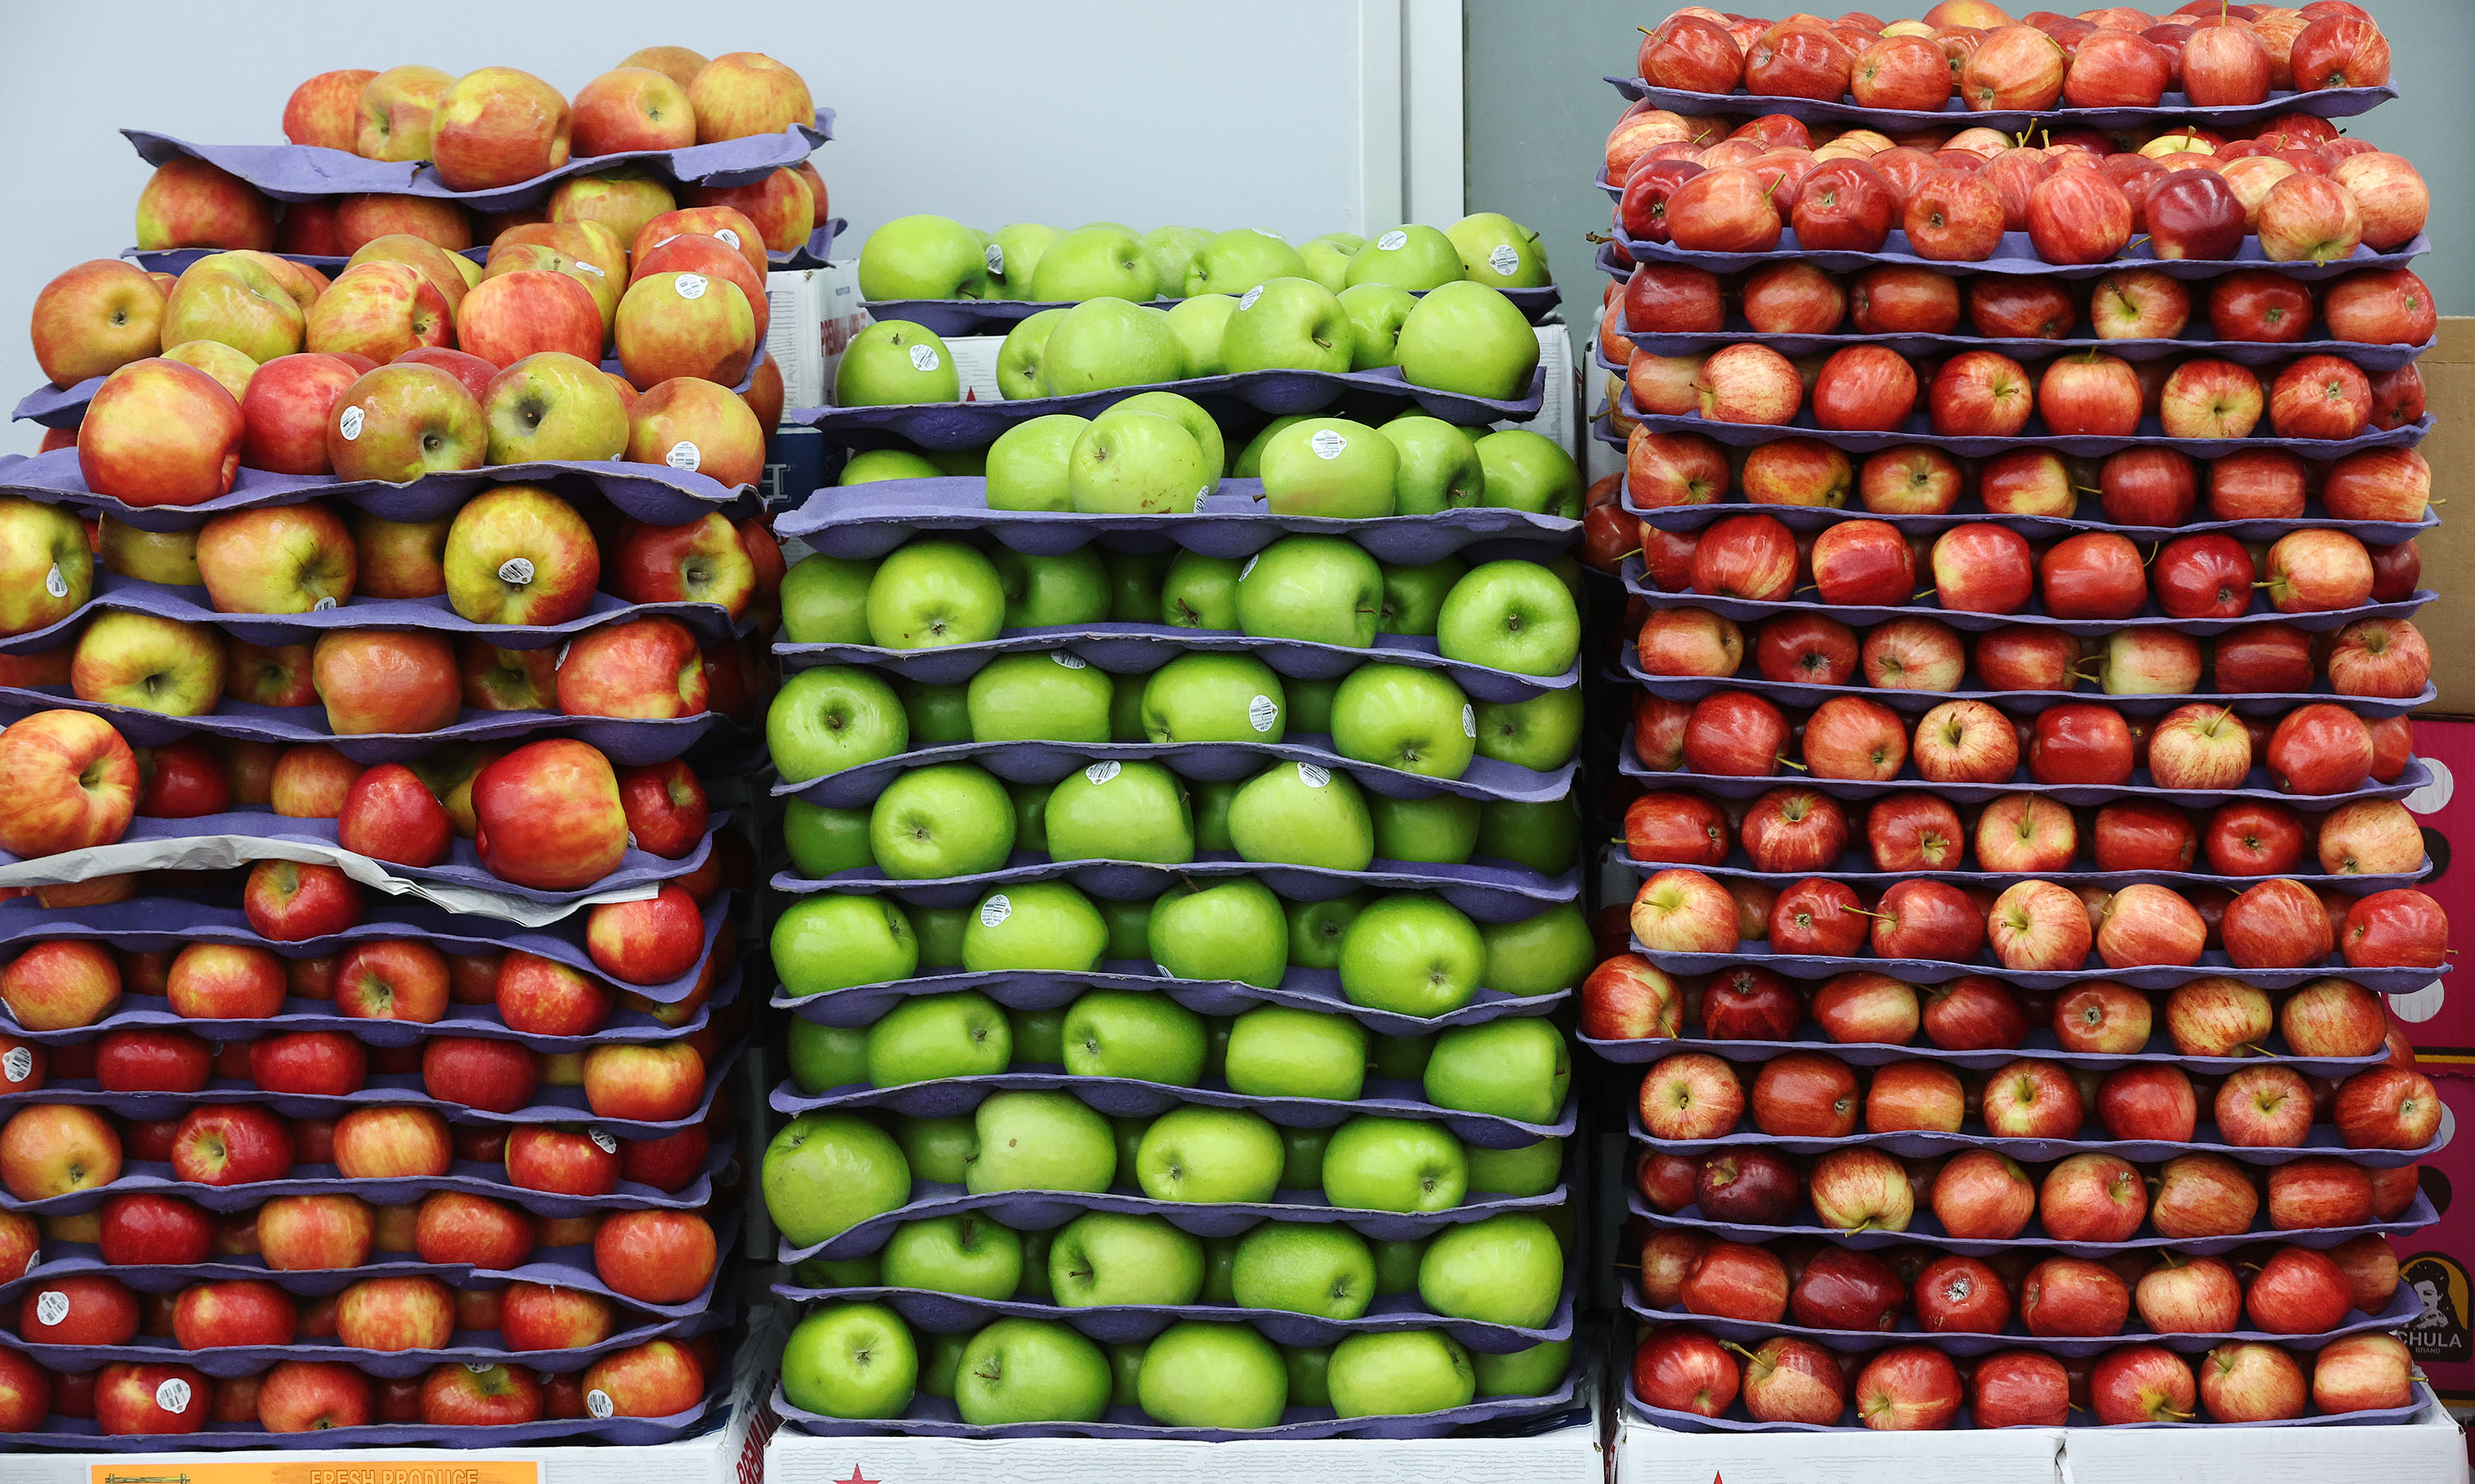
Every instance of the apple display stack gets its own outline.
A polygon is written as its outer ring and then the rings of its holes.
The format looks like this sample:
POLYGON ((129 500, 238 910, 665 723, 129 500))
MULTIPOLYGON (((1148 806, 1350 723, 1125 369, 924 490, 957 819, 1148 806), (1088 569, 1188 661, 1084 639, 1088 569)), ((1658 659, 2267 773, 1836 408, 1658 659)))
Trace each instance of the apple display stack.
POLYGON ((755 888, 752 798, 734 794, 755 745, 784 562, 752 495, 773 413, 752 362, 767 258, 751 216, 696 172, 776 170, 802 214, 822 205, 788 167, 822 137, 796 74, 752 52, 713 60, 657 47, 566 101, 522 72, 332 74, 306 83, 282 113, 293 146, 235 153, 265 180, 228 175, 186 147, 167 152, 138 208, 139 248, 179 254, 177 275, 101 258, 61 272, 33 307, 47 450, 0 470, 0 1295, 16 1321, 0 1343, 0 1448, 130 1451, 376 1443, 485 1447, 571 1439, 650 1444, 714 1425, 734 1306, 731 1077, 761 980, 741 962, 755 888), (542 205, 549 223, 510 229, 476 261, 467 213, 542 205), (261 195, 303 169, 401 188, 308 199, 261 195), (571 158, 652 149, 663 167, 611 177, 571 158), (628 132, 630 111, 674 130, 660 144, 628 132), (500 136, 511 117, 541 121, 545 138, 500 136))
POLYGON ((2414 537, 2432 524, 2419 354, 2436 330, 2431 297, 2413 270, 2428 198, 2414 167, 2331 123, 2388 98, 2389 39, 2352 4, 2277 11, 2196 2, 2163 19, 2122 6, 2019 25, 1982 0, 1946 0, 1921 22, 1723 20, 1694 6, 1647 31, 1600 181, 1615 203, 1600 357, 1626 470, 1589 549, 1622 572, 1631 615, 1602 662, 1638 684, 1620 747, 1628 800, 1609 864, 1634 880, 1628 948, 1598 964, 1578 997, 1583 1041, 1636 1081, 1627 1403, 1648 1424, 1695 1431, 2297 1423, 2360 1426, 2368 1448, 2428 1400, 2393 1330, 2419 1311, 2384 1237, 2433 1220, 2417 1170, 2449 1130, 2384 1000, 2446 973, 2446 918, 2416 884, 2431 866, 2402 796, 2426 779, 2408 713, 2432 697, 2414 537))
POLYGON ((787 856, 770 955, 792 1023, 761 1185, 787 1264, 775 1293, 801 1305, 775 1408, 807 1433, 1196 1438, 1411 1437, 1574 1408, 1570 1056, 1560 1009, 1595 957, 1579 901, 1572 762, 1579 740, 1578 472, 1553 441, 1477 426, 1538 408, 1532 311, 1554 302, 1535 237, 1499 216, 1291 244, 1266 231, 1009 226, 991 237, 939 216, 894 221, 870 237, 858 272, 877 318, 843 357, 834 406, 792 413, 850 449, 840 482, 786 516, 780 689, 766 718, 787 856), (1003 332, 1000 400, 965 403, 946 334, 1003 332))

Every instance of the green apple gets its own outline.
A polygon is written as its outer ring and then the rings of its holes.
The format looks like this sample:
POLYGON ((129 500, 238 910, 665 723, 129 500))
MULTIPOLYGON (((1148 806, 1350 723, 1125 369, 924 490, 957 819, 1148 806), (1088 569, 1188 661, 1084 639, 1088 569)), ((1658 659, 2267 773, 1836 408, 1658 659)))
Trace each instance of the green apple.
POLYGON ((1524 314, 1501 291, 1477 282, 1448 282, 1424 294, 1401 327, 1395 347, 1404 377, 1413 385, 1496 401, 1516 401, 1526 398, 1541 356, 1537 335, 1524 314))
POLYGON ((1367 1032, 1348 1016, 1265 1004, 1236 1017, 1231 1031, 1225 1076, 1232 1090, 1252 1096, 1352 1101, 1360 1097, 1365 1078, 1367 1032))
POLYGON ((962 1422, 977 1426, 1098 1421, 1107 1408, 1113 1381, 1111 1362, 1096 1344, 1059 1322, 1002 1318, 977 1332, 965 1347, 956 1377, 954 1403, 962 1422))
POLYGON ((1012 1060, 1011 1034, 1001 1008, 975 989, 906 998, 869 1028, 867 1045, 868 1078, 872 1086, 887 1087, 948 1078, 994 1075, 1005 1070, 1012 1060))
POLYGON ((1259 477, 1262 451, 1270 439, 1287 426, 1306 418, 1308 414, 1295 414, 1273 419, 1251 437, 1232 463, 1230 474, 1232 477, 1246 478, 1259 477))
POLYGON ((1065 234, 1061 230, 1037 223, 1017 223, 999 228, 983 255, 994 292, 992 297, 1013 300, 1028 300, 1039 260, 1049 246, 1065 234))
POLYGON ((913 299, 990 299, 989 268, 977 233, 958 221, 939 215, 918 214, 890 220, 870 233, 862 247, 857 270, 861 296, 867 301, 881 302, 913 299))
POLYGON ((1284 907, 1287 924, 1289 961, 1305 968, 1333 969, 1338 966, 1340 942, 1347 926, 1371 899, 1371 893, 1362 889, 1319 902, 1285 902, 1284 907))
POLYGON ((1205 293, 1241 294, 1273 279, 1303 274, 1305 265, 1297 251, 1279 235, 1262 229, 1236 229, 1213 235, 1196 249, 1186 275, 1185 293, 1189 297, 1205 293))
POLYGON ((940 337, 920 325, 906 321, 889 320, 872 323, 848 342, 836 373, 834 403, 845 407, 953 402, 960 399, 962 385, 950 351, 940 337))
POLYGON ((1130 1171, 1135 1168, 1141 1138, 1149 1127, 1150 1119, 1111 1117, 1110 1122, 1117 1156, 1117 1170, 1130 1171))
POLYGON ((1223 433, 1210 413, 1190 399, 1172 391, 1142 392, 1114 404, 1110 411, 1144 412, 1165 417, 1185 427, 1202 450, 1210 478, 1210 489, 1215 489, 1226 466, 1227 453, 1223 433))
POLYGON ((1430 1310, 1442 1316, 1525 1328, 1543 1327, 1554 1316, 1560 1301, 1564 1265, 1561 1249, 1548 1224, 1532 1214, 1512 1212, 1444 1229, 1432 1240, 1420 1267, 1419 1293, 1430 1310))
POLYGON ((1153 992, 1095 988, 1079 997, 1067 1010, 1064 1028, 1064 1066, 1073 1075, 1127 1079, 1181 1086, 1196 1086, 1202 1079, 1208 1040, 1203 1017, 1153 992))
POLYGON ((1559 1116, 1572 1079, 1569 1052, 1560 1031, 1544 1018, 1517 1017, 1449 1029, 1437 1034, 1423 1081, 1427 1099, 1439 1107, 1533 1124, 1551 1124, 1559 1116))
POLYGON ((1355 1118, 1337 1128, 1327 1147, 1323 1175, 1323 1190, 1334 1206, 1353 1209, 1432 1213, 1460 1205, 1467 1189, 1466 1156, 1459 1141, 1438 1123, 1369 1115, 1355 1118))
POLYGON ((1397 365, 1397 341, 1400 328, 1416 303, 1407 290, 1386 284, 1363 283, 1343 290, 1337 297, 1353 327, 1352 371, 1364 371, 1397 365))
POLYGON ((1285 735, 1285 689, 1279 676, 1254 656, 1239 652, 1203 652, 1184 653, 1145 678, 1142 690, 1142 719, 1145 736, 1153 742, 1279 742, 1285 735))
POLYGON ((1022 1257, 1019 1236, 982 1213, 970 1212, 905 1223, 893 1233, 881 1254, 884 1285, 997 1301, 1012 1299, 1020 1283, 1022 1257))
POLYGON ((983 448, 928 450, 925 455, 929 463, 944 475, 960 477, 984 477, 986 473, 987 449, 983 448))
POLYGON ((1299 731, 1328 736, 1332 728, 1332 710, 1340 677, 1320 679, 1292 678, 1287 681, 1290 708, 1292 727, 1299 731))
POLYGON ((1486 944, 1486 966, 1483 973, 1486 986, 1523 995, 1541 995, 1575 987, 1587 976, 1599 958, 1587 919, 1578 903, 1563 903, 1515 922, 1486 924, 1481 931, 1486 944))
POLYGON ((1580 520, 1583 513, 1584 482, 1577 465, 1562 446, 1539 433, 1520 428, 1492 431, 1477 439, 1475 447, 1484 472, 1484 503, 1490 507, 1508 508, 1568 520, 1580 520))
POLYGON ((1062 1065, 1065 1007, 1035 1010, 1011 1010, 1007 1011, 1017 1064, 1062 1065))
POLYGON ((1285 1153, 1277 1128, 1259 1115, 1244 1110, 1182 1105, 1156 1118, 1142 1137, 1134 1173, 1143 1192, 1155 1200, 1195 1204, 1250 1204, 1269 1201, 1278 1190, 1285 1153))
POLYGON ((1468 570, 1465 562, 1458 556, 1448 556, 1430 563, 1413 566, 1380 565, 1384 583, 1384 599, 1378 621, 1379 632, 1414 636, 1433 636, 1444 598, 1468 570))
POLYGON ((1572 1365, 1572 1342, 1551 1341, 1506 1354, 1472 1354, 1477 1398, 1545 1396, 1559 1391, 1572 1365))
POLYGON ((1369 662, 1343 677, 1333 700, 1331 723, 1335 748, 1344 757, 1427 777, 1457 779, 1465 773, 1476 752, 1476 713, 1458 685, 1440 671, 1403 665, 1369 662))
POLYGON ((1171 559, 1171 552, 1128 552, 1105 549, 1102 554, 1110 584, 1109 622, 1163 623, 1162 584, 1171 559))
POLYGON ((945 764, 912 769, 894 780, 872 804, 870 827, 870 853, 890 879, 923 880, 972 875, 1001 868, 1015 846, 1015 815, 1004 786, 987 771, 969 764, 945 764))
POLYGON ((863 645, 870 643, 866 618, 867 594, 877 565, 871 561, 853 561, 812 552, 791 567, 783 577, 781 596, 784 634, 793 644, 863 645))
POLYGON ((1068 413, 1044 415, 1008 428, 988 450, 986 501, 989 509, 1063 512, 1072 509, 1067 488, 1067 472, 1072 450, 1089 426, 1089 420, 1068 413))
POLYGON ((1267 1222, 1241 1236, 1233 1270, 1233 1288, 1239 1306, 1298 1313, 1333 1320, 1354 1320, 1364 1314, 1374 1299, 1374 1260, 1364 1239, 1344 1226, 1303 1223, 1267 1222))
POLYGON ((761 1163, 760 1183, 770 1217, 785 1238, 796 1249, 818 1245, 860 1223, 899 1208, 908 1201, 912 1177, 898 1146, 881 1128, 866 1119, 846 1114, 809 1112, 795 1117, 772 1137, 761 1163))
POLYGON ((1207 293, 1185 299, 1166 309, 1167 324, 1180 348, 1180 379, 1192 379, 1222 375, 1225 369, 1222 350, 1227 325, 1238 302, 1233 294, 1207 293))
POLYGON ((1483 212, 1468 214, 1444 231, 1461 258, 1467 279, 1501 289, 1545 287, 1552 281, 1547 256, 1538 234, 1501 213, 1483 212))
POLYGON ((914 749, 968 742, 971 740, 966 689, 960 686, 937 686, 898 677, 892 683, 904 707, 914 749))
POLYGON ((1049 786, 1034 784, 1007 784, 1007 791, 1016 824, 1016 850, 1041 854, 1049 849, 1046 828, 1046 806, 1051 791, 1049 786))
POLYGON ((1364 248, 1366 239, 1355 233, 1336 232, 1320 235, 1299 245, 1299 252, 1307 269, 1307 275, 1336 294, 1342 292, 1348 284, 1348 271, 1350 260, 1364 248))
POLYGON ((1114 688, 1110 676, 1065 650, 1002 654, 976 672, 963 689, 969 739, 980 742, 1038 741, 1096 744, 1108 741, 1108 709, 1114 688))
POLYGON ((1146 1350, 1137 1383, 1139 1405, 1154 1422, 1165 1426, 1241 1430, 1278 1425, 1288 1403, 1286 1368, 1278 1349, 1251 1328, 1239 1324, 1188 1321, 1173 1325, 1154 1339, 1146 1350))
POLYGON ((1206 556, 1183 548, 1174 556, 1162 582, 1161 598, 1164 621, 1172 626, 1230 631, 1237 630, 1237 592, 1240 565, 1237 560, 1206 556))
POLYGON ((1205 1020, 1207 1046, 1204 1075, 1205 1080, 1225 1080, 1227 1047, 1235 1021, 1229 1016, 1207 1016, 1205 1020))
POLYGON ((1312 764, 1286 763, 1273 766, 1242 786, 1230 805, 1229 827, 1234 848, 1242 859, 1256 863, 1296 864, 1349 871, 1365 870, 1374 858, 1373 833, 1361 791, 1353 779, 1312 764))
POLYGON ((1378 859, 1411 863, 1465 864, 1475 853, 1480 820, 1480 805, 1475 799, 1441 793, 1419 799, 1398 799, 1370 794, 1367 800, 1378 859))
POLYGON ((1139 742, 1144 740, 1140 714, 1140 688, 1135 676, 1112 675, 1113 689, 1110 717, 1111 742, 1139 742))
POLYGON ((881 559, 868 592, 867 618, 872 644, 888 648, 916 648, 977 643, 995 638, 1002 628, 1006 598, 996 570, 987 555, 971 546, 951 539, 924 538, 912 541, 881 559))
POLYGON ((1335 536, 1290 536, 1276 542, 1249 559, 1239 570, 1236 605, 1238 629, 1251 636, 1291 639, 1355 648, 1371 647, 1382 604, 1382 572, 1374 558, 1355 543, 1335 536))
POLYGON ((1328 1368, 1332 1350, 1330 1346, 1307 1349, 1289 1348, 1282 1351, 1287 1381, 1290 1405, 1300 1407, 1329 1407, 1328 1368))
POLYGON ((793 996, 806 996, 863 985, 891 983, 913 977, 918 966, 919 945, 901 907, 891 899, 827 893, 797 898, 777 916, 770 937, 772 960, 786 990, 793 996))
POLYGON ((1468 917, 1441 898, 1428 893, 1400 893, 1379 899, 1358 914, 1344 932, 1338 968, 1343 992, 1353 1005, 1428 1018, 1455 1011, 1470 1002, 1482 985, 1486 949, 1479 929, 1468 917))
POLYGON ((919 1358, 910 1329, 891 1308, 873 1302, 822 1303, 803 1316, 785 1344, 780 1382, 786 1401, 804 1412, 842 1419, 875 1420, 898 1418, 908 1410, 917 1388, 919 1358))
POLYGON ((963 1184, 969 1161, 977 1148, 977 1134, 971 1118, 967 1114, 941 1118, 918 1118, 897 1114, 892 1131, 917 1180, 950 1185, 963 1184))
POLYGON ((925 1350, 919 1361, 918 1391, 922 1394, 949 1399, 954 1396, 963 1353, 971 1336, 968 1333, 933 1333, 925 1336, 925 1350))
POLYGON ((1339 418, 1310 418, 1291 425, 1271 438, 1261 451, 1260 468, 1267 507, 1275 514, 1341 519, 1378 518, 1393 514, 1398 456, 1393 445, 1370 426, 1339 418))
POLYGON ((1470 1404, 1476 1391, 1470 1352, 1438 1329, 1353 1334, 1335 1347, 1328 1368, 1328 1385, 1335 1412, 1341 1418, 1434 1413, 1470 1404))
MULTIPOLYGON (((913 907, 907 910, 919 948, 919 969, 923 973, 956 970, 964 967, 963 947, 965 934, 971 917, 971 910, 968 905, 946 908, 913 907)), ((1020 817, 1017 811, 1017 839, 1022 839, 1020 817)))
POLYGON ((1234 851, 1228 829, 1228 811, 1241 783, 1237 780, 1189 780, 1189 794, 1196 831, 1198 852, 1234 851))
POLYGON ((1152 412, 1113 408, 1092 422, 1076 443, 1068 461, 1068 492, 1074 510, 1088 514, 1152 515, 1191 513, 1218 477, 1200 444, 1180 422, 1152 412))
POLYGON ((1225 329, 1222 350, 1225 370, 1233 375, 1274 368, 1339 373, 1350 370, 1355 345, 1355 331, 1347 313, 1335 294, 1305 277, 1274 277, 1241 292, 1225 329))
POLYGON ((1088 972, 1097 966, 1107 943, 1107 926, 1085 894, 1065 882, 1022 883, 980 899, 965 931, 964 966, 972 972, 1029 971, 1088 972))
POLYGON ((1307 1129, 1284 1128, 1282 1131, 1285 1155, 1281 1184, 1283 1190, 1314 1190, 1319 1188, 1321 1166, 1331 1131, 1327 1129, 1307 1129))
POLYGON ((1004 337, 996 356, 994 375, 1001 400, 1026 400, 1047 396, 1044 369, 1045 347, 1048 336, 1067 312, 1064 307, 1042 310, 1021 319, 1004 337))
POLYGON ((1048 396, 1068 396, 1130 386, 1158 384, 1177 380, 1183 364, 1180 345, 1162 311, 1112 298, 1087 300, 1068 308, 1048 334, 1042 350, 1042 381, 1048 396))
POLYGON ((1370 1243, 1377 1268, 1377 1292, 1381 1297, 1415 1293, 1418 1268, 1429 1239, 1421 1237, 1412 1240, 1389 1242, 1379 1241, 1370 1243))
POLYGON ((1178 979, 1240 982, 1262 987, 1277 986, 1286 966, 1287 930, 1279 898, 1253 878, 1233 878, 1203 886, 1185 881, 1164 893, 1155 903, 1146 938, 1151 957, 1165 976, 1178 979))
POLYGON ((866 1030, 826 1026, 796 1016, 789 1023, 785 1055, 793 1082, 802 1094, 810 1096, 866 1082, 866 1030))
POLYGON ((1449 509, 1476 507, 1485 502, 1485 471, 1473 439, 1465 430, 1433 417, 1413 412, 1394 417, 1378 427, 1394 445, 1400 459, 1395 499, 1400 515, 1433 514, 1449 509))
POLYGON ((1206 1238, 1205 1247, 1206 1273, 1200 1302, 1234 1307, 1234 1270, 1236 1251, 1240 1237, 1206 1238))
POLYGON ((966 1186, 972 1194, 1022 1190, 1100 1192, 1108 1189, 1117 1175, 1115 1143, 1106 1118, 1067 1093, 1045 1091, 1000 1091, 984 1100, 972 1114, 979 1147, 967 1172, 966 1186))
POLYGON ((910 746, 909 721, 896 692, 871 672, 851 667, 828 666, 800 671, 791 677, 769 705, 766 727, 768 747, 776 771, 787 782, 800 782, 899 754, 910 746))
POLYGON ((1470 1148, 1466 1151, 1470 1190, 1504 1197, 1526 1197, 1549 1194, 1561 1181, 1564 1139, 1548 1138, 1517 1148, 1501 1150, 1470 1148))
POLYGON ((1180 865, 1195 859, 1192 822, 1182 782, 1161 763, 1107 761, 1094 763, 1058 782, 1050 795, 1046 813, 1049 854, 1056 860, 1111 860, 1180 865))
POLYGON ((1556 575, 1541 564, 1514 559, 1491 561, 1471 570, 1448 594, 1437 618, 1435 632, 1439 651, 1448 658, 1517 673, 1541 676, 1560 675, 1574 665, 1580 647, 1580 615, 1572 595, 1556 575))
POLYGON ((880 1261, 874 1253, 861 1258, 834 1260, 813 1257, 793 1265, 793 1280, 797 1286, 814 1289, 881 1287, 880 1261))
POLYGON ((1458 252, 1445 232, 1429 226, 1407 224, 1382 232, 1365 245, 1351 260, 1348 280, 1351 285, 1393 285, 1405 290, 1425 291, 1462 280, 1466 276, 1458 252))
POLYGON ((1107 925, 1108 937, 1105 958, 1112 961, 1141 961, 1149 959, 1148 940, 1149 922, 1156 899, 1105 900, 1096 904, 1107 925))
POLYGON ((1550 691, 1525 701, 1482 703, 1478 708, 1478 755, 1544 772, 1560 767, 1577 750, 1584 719, 1584 702, 1579 686, 1550 691))
POLYGON ((1196 253, 1209 241, 1212 234, 1195 228, 1164 225, 1143 234, 1139 240, 1154 268, 1158 288, 1156 298, 1178 299, 1184 295, 1187 277, 1196 253))
POLYGON ((1113 1376, 1110 1407, 1133 1407, 1139 1405, 1139 1382, 1140 1367, 1147 1347, 1146 1343, 1103 1346, 1110 1362, 1113 1376))
POLYGON ((1140 303, 1154 298, 1160 288, 1152 261, 1131 232, 1113 224, 1096 224, 1074 229, 1045 245, 1030 277, 1031 300, 1042 302, 1086 302, 1107 298, 1140 303))
POLYGON ((943 472, 922 454, 903 450, 878 449, 854 452, 845 463, 835 481, 838 486, 850 486, 891 480, 939 477, 943 472))
POLYGON ((1004 627, 1008 629, 1078 626, 1106 621, 1110 592, 1106 571, 1095 549, 1086 547, 1054 555, 1040 555, 1000 548, 990 554, 1005 597, 1004 627))
POLYGON ((795 874, 813 881, 845 870, 863 869, 874 864, 867 838, 868 811, 820 807, 798 798, 786 800, 783 818, 783 834, 795 874))
POLYGON ((1490 801, 1482 806, 1477 856, 1509 861, 1545 875, 1558 875, 1574 866, 1578 859, 1580 818, 1570 796, 1546 802, 1490 801))
POLYGON ((1159 1217, 1098 1211, 1084 1213, 1056 1232, 1049 1253, 1049 1276, 1057 1303, 1068 1307, 1188 1304, 1194 1302, 1203 1283, 1203 1242, 1159 1217))
POLYGON ((1025 1302, 1054 1302, 1055 1299, 1048 1273, 1048 1255, 1054 1234, 1052 1230, 1020 1232, 1023 1247, 1024 1269, 1017 1299, 1025 1302))

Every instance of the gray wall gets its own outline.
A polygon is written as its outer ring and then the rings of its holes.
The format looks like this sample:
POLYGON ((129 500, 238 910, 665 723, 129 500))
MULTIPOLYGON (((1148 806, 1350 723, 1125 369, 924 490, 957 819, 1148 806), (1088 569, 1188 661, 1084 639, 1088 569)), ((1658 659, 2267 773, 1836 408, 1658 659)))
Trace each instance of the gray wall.
MULTIPOLYGON (((1582 326, 1605 280, 1590 267, 1595 251, 1583 235, 1607 229, 1610 202, 1592 184, 1607 130, 1626 104, 1602 78, 1632 74, 1642 33, 1675 8, 1669 0, 1465 0, 1467 64, 1467 201, 1471 209, 1502 210, 1542 232, 1558 283, 1580 304, 1568 311, 1582 326)), ((2398 101, 2340 126, 2415 161, 2436 197, 2428 233, 2440 248, 2415 264, 2445 314, 2475 314, 2475 169, 2467 158, 2475 136, 2475 4, 2467 0, 2380 0, 2374 11, 2390 38, 2398 101)), ((1860 7, 1886 18, 1921 15, 1932 0, 1894 0, 1860 7)), ((2147 0, 2150 10, 2169 10, 2180 0, 2147 0)), ((1759 13, 1786 13, 1796 7, 1782 3, 1759 13)), ((1837 14, 1834 3, 1811 9, 1837 14)))

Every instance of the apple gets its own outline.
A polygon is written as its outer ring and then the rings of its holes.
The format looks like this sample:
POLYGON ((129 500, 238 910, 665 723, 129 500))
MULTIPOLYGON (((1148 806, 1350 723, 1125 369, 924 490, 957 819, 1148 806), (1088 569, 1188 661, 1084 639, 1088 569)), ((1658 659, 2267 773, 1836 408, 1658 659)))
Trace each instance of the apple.
POLYGON ((363 375, 331 402, 326 443, 330 461, 339 478, 402 482, 430 472, 480 468, 487 450, 487 423, 474 395, 452 374, 434 365, 410 362, 381 366, 363 375))
POLYGON ((2326 1414, 2399 1408, 2411 1404, 2414 1396, 2414 1364, 2405 1344, 2389 1334, 2361 1334, 2342 1337, 2318 1351, 2314 1365, 2311 1393, 2314 1405, 2326 1414))

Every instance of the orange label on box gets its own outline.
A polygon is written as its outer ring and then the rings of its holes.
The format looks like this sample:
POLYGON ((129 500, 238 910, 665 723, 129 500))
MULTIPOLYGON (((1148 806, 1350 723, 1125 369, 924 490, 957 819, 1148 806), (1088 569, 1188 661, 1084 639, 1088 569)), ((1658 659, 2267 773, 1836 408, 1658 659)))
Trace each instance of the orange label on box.
POLYGON ((88 1484, 541 1484, 539 1463, 447 1458, 319 1460, 289 1461, 275 1459, 166 1464, 134 1456, 128 1462, 90 1465, 88 1484))

